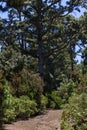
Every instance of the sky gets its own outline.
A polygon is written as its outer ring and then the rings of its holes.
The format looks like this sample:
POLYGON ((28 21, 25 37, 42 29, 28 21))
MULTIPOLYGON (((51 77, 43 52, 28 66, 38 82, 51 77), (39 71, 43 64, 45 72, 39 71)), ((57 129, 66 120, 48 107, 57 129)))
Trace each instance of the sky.
POLYGON ((86 9, 80 7, 80 12, 76 11, 73 11, 72 15, 76 17, 77 18, 78 18, 82 15, 83 15, 86 10, 86 9))

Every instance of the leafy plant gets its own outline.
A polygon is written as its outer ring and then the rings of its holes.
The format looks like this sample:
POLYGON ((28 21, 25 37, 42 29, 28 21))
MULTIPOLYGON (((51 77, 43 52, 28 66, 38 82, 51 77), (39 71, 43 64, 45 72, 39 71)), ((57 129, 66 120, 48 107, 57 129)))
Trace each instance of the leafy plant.
POLYGON ((36 102, 34 100, 30 100, 29 97, 25 96, 21 96, 20 98, 15 98, 14 100, 14 104, 15 110, 18 110, 16 111, 15 112, 17 116, 17 117, 26 118, 31 117, 29 116, 35 115, 38 111, 36 102))
POLYGON ((47 107, 52 108, 57 108, 57 109, 61 107, 62 103, 62 99, 58 96, 58 91, 52 91, 52 93, 47 93, 46 95, 48 99, 48 102, 47 107))
POLYGON ((29 100, 31 99, 27 96, 20 96, 18 99, 17 97, 13 97, 10 92, 10 87, 8 85, 4 85, 3 88, 4 97, 3 100, 2 104, 3 112, 4 113, 3 116, 3 122, 10 122, 14 121, 17 117, 26 118, 31 117, 29 116, 35 115, 38 111, 37 107, 37 103, 33 100, 29 100))
POLYGON ((63 102, 63 104, 67 103, 69 98, 72 94, 74 91, 76 84, 71 80, 69 80, 68 84, 67 82, 63 82, 60 84, 60 88, 58 88, 58 96, 61 97, 61 98, 63 102))
POLYGON ((6 82, 5 85, 3 87, 3 100, 2 104, 3 110, 3 122, 9 122, 15 120, 16 115, 15 112, 15 108, 13 106, 13 98, 10 92, 10 88, 7 84, 6 82))
POLYGON ((41 110, 42 110, 46 109, 48 102, 48 98, 46 96, 42 95, 41 98, 41 110))
POLYGON ((85 119, 87 119, 87 95, 86 93, 82 93, 81 95, 74 94, 71 98, 70 96, 69 102, 70 103, 66 105, 66 108, 63 114, 61 127, 62 129, 63 130, 68 130, 66 129, 73 130, 86 130, 87 128, 86 122, 87 123, 86 121, 85 123, 85 119))
POLYGON ((77 84, 77 88, 76 91, 78 94, 85 93, 86 92, 87 94, 87 74, 83 74, 85 75, 81 75, 80 80, 81 81, 77 84))

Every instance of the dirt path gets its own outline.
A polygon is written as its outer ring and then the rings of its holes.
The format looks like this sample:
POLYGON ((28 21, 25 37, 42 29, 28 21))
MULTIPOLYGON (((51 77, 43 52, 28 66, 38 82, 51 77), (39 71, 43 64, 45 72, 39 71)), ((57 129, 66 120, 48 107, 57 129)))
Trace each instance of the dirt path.
POLYGON ((19 121, 16 122, 9 125, 7 123, 5 126, 5 130, 60 130, 60 124, 62 113, 64 111, 60 110, 47 110, 45 114, 37 116, 38 117, 31 118, 27 120, 19 121))

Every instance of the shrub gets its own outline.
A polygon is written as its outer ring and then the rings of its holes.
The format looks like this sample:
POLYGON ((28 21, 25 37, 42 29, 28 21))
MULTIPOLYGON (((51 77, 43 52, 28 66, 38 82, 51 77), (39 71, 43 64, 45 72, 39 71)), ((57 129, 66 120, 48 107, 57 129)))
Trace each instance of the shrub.
POLYGON ((30 116, 34 115, 38 112, 37 107, 37 105, 35 101, 33 99, 32 101, 28 98, 30 97, 24 96, 19 97, 21 98, 15 98, 14 103, 15 110, 17 110, 16 113, 17 117, 26 118, 30 117, 30 116))
POLYGON ((36 101, 39 107, 41 102, 41 97, 43 90, 43 86, 44 84, 42 80, 39 75, 40 74, 36 74, 32 72, 27 70, 28 69, 23 69, 21 72, 15 75, 14 76, 12 80, 12 85, 14 89, 15 93, 16 96, 19 97, 23 95, 27 95, 31 100, 36 100, 36 101))
POLYGON ((12 85, 19 95, 19 96, 24 95, 29 95, 29 92, 34 92, 41 91, 42 94, 43 88, 43 84, 44 86, 43 82, 38 73, 35 74, 35 73, 26 69, 24 69, 18 73, 16 73, 12 79, 12 85))
POLYGON ((6 85, 3 86, 3 95, 4 93, 3 98, 2 106, 3 110, 3 122, 9 122, 15 120, 16 116, 15 111, 15 109, 13 105, 13 98, 10 92, 10 89, 8 85, 7 86, 7 82, 6 85))
POLYGON ((80 94, 83 92, 83 93, 86 92, 87 94, 87 74, 83 74, 85 75, 81 75, 81 79, 79 83, 78 82, 76 91, 79 95, 80 94))
POLYGON ((3 89, 4 96, 2 104, 3 112, 3 122, 10 122, 14 121, 17 117, 26 118, 31 117, 29 116, 35 115, 38 111, 37 107, 37 103, 33 100, 29 100, 31 99, 27 96, 22 96, 18 98, 16 97, 14 97, 11 95, 9 86, 5 85, 4 84, 3 89))
POLYGON ((72 72, 72 79, 75 83, 76 84, 76 88, 75 89, 76 93, 81 94, 82 92, 84 92, 82 93, 87 92, 87 74, 83 74, 77 71, 73 71, 75 72, 72 72))
POLYGON ((74 94, 71 98, 70 96, 69 102, 68 106, 67 104, 65 110, 62 117, 62 122, 61 126, 62 130, 86 130, 87 128, 86 122, 87 123, 86 121, 85 123, 85 119, 87 119, 87 95, 86 93, 82 93, 81 95, 74 94))
POLYGON ((20 98, 12 97, 11 96, 12 103, 11 101, 8 107, 7 106, 5 107, 6 104, 4 104, 4 108, 5 106, 4 110, 4 114, 3 121, 6 122, 11 122, 15 120, 17 120, 15 119, 20 117, 21 118, 27 118, 34 115, 38 112, 37 105, 35 101, 31 101, 27 96, 21 96, 20 98))
POLYGON ((64 82, 60 84, 60 88, 58 88, 58 96, 61 97, 61 98, 63 102, 63 104, 68 102, 69 97, 71 96, 74 91, 76 84, 71 80, 70 79, 68 83, 64 82))
POLYGON ((15 109, 16 108, 8 108, 6 109, 5 107, 4 112, 3 122, 7 123, 5 122, 9 123, 13 121, 15 121, 16 116, 15 109))
POLYGON ((47 107, 52 108, 56 108, 56 109, 60 108, 62 104, 62 100, 58 95, 58 91, 52 91, 51 93, 47 93, 46 95, 48 98, 48 102, 47 107))
POLYGON ((73 70, 75 71, 71 72, 71 76, 73 81, 76 82, 78 82, 78 84, 81 80, 81 76, 82 76, 80 72, 81 71, 73 70))
POLYGON ((46 96, 42 95, 41 98, 41 110, 42 110, 46 109, 48 102, 48 98, 46 96))

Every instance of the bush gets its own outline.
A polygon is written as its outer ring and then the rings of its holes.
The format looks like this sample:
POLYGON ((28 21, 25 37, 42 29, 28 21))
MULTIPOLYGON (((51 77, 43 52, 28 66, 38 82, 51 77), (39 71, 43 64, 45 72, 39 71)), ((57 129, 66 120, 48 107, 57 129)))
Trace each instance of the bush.
POLYGON ((58 91, 52 91, 51 93, 47 93, 46 95, 48 99, 48 102, 47 107, 50 108, 57 108, 55 109, 61 108, 62 103, 62 99, 58 96, 58 91))
POLYGON ((86 92, 87 92, 87 74, 83 74, 79 72, 75 71, 72 73, 72 79, 75 83, 76 84, 76 88, 75 89, 76 93, 80 94, 86 92))
POLYGON ((82 75, 80 71, 74 70, 75 71, 71 72, 71 76, 73 81, 75 82, 79 82, 78 83, 81 81, 81 77, 82 75))
POLYGON ((3 98, 2 106, 3 110, 3 122, 9 122, 15 120, 16 116, 15 111, 15 109, 13 105, 13 98, 10 92, 10 89, 8 85, 7 84, 8 83, 5 83, 6 85, 3 86, 3 95, 4 93, 3 98))
POLYGON ((15 94, 13 91, 14 95, 17 95, 15 96, 19 97, 23 95, 27 95, 31 100, 36 100, 36 101, 38 105, 39 108, 41 101, 41 97, 43 90, 43 86, 44 84, 42 80, 39 75, 40 74, 36 74, 32 72, 27 70, 28 69, 23 69, 21 72, 15 75, 14 76, 12 80, 12 87, 14 88, 15 94))
POLYGON ((42 95, 41 98, 41 108, 39 109, 43 110, 46 109, 48 102, 48 98, 46 96, 42 95))
POLYGON ((36 92, 40 91, 41 94, 43 91, 43 84, 44 86, 43 82, 38 73, 35 74, 35 73, 26 69, 24 69, 18 73, 16 73, 12 79, 12 85, 14 88, 15 90, 16 88, 16 92, 19 96, 24 95, 29 95, 29 92, 36 92))
POLYGON ((17 109, 16 113, 17 117, 26 118, 30 117, 30 116, 34 115, 38 112, 37 107, 37 105, 35 101, 33 99, 32 101, 28 98, 30 97, 24 96, 19 97, 21 98, 15 98, 14 101, 14 106, 16 111, 17 109))
POLYGON ((25 119, 23 118, 27 118, 34 115, 38 112, 37 107, 37 105, 35 101, 31 101, 27 96, 23 96, 19 98, 13 97, 11 97, 12 103, 11 101, 8 107, 5 107, 5 103, 4 105, 5 109, 4 107, 4 114, 3 121, 6 122, 11 122, 15 120, 17 119, 15 118, 20 118, 18 117, 25 119))
POLYGON ((3 120, 4 123, 9 123, 13 121, 15 121, 16 116, 15 109, 16 108, 8 108, 6 109, 5 107, 4 111, 4 115, 3 120))
POLYGON ((3 89, 4 96, 2 104, 3 112, 3 122, 10 122, 14 121, 17 117, 26 118, 31 117, 29 116, 35 115, 38 111, 37 107, 37 103, 33 100, 29 100, 31 99, 27 96, 22 96, 18 98, 16 97, 14 97, 11 95, 9 86, 5 85, 4 84, 3 89))
POLYGON ((62 130, 86 130, 87 128, 86 122, 87 123, 86 121, 85 123, 85 119, 87 119, 87 95, 86 93, 82 93, 81 95, 74 94, 69 100, 69 104, 65 106, 67 107, 66 108, 63 114, 62 118, 62 122, 61 126, 62 130))
POLYGON ((87 94, 87 74, 83 74, 85 75, 81 75, 81 79, 79 83, 78 82, 76 91, 79 95, 80 94, 83 92, 83 93, 86 92, 87 94))
POLYGON ((58 96, 62 99, 63 103, 63 104, 67 103, 70 96, 71 96, 74 91, 76 84, 71 80, 70 79, 68 83, 64 82, 60 84, 60 88, 58 88, 58 96))

